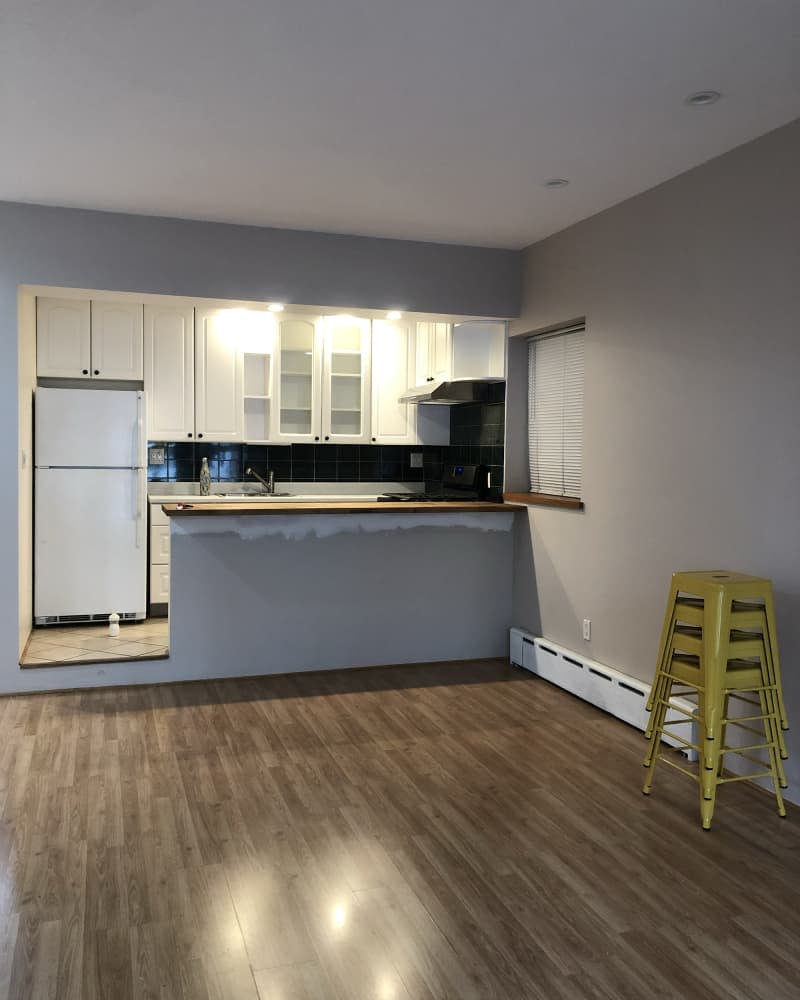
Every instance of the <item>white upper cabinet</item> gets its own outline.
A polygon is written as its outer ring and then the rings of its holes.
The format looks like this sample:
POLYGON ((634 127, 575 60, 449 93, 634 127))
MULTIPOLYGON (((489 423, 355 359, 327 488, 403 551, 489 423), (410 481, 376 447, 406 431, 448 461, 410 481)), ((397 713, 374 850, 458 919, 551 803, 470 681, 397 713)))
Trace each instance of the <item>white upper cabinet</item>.
POLYGON ((142 307, 141 303, 71 299, 37 298, 37 374, 41 377, 70 378, 93 378, 141 381, 143 377, 143 358, 142 307))
POLYGON ((399 396, 415 383, 416 371, 415 334, 413 321, 374 320, 372 324, 372 375, 371 442, 381 444, 416 444, 416 407, 399 400, 399 396))
POLYGON ((195 430, 194 397, 194 310, 191 305, 159 305, 144 306, 144 383, 147 411, 147 432, 149 440, 181 441, 194 439, 195 430))
POLYGON ((237 442, 243 440, 243 381, 239 318, 243 311, 235 309, 197 308, 196 313, 195 365, 195 422, 197 438, 215 442, 237 442))
POLYGON ((449 380, 452 370, 452 327, 450 323, 434 321, 417 322, 416 337, 416 360, 414 385, 421 385, 428 382, 449 380))
POLYGON ((70 378, 90 378, 91 346, 90 300, 47 298, 38 297, 37 302, 37 374, 41 377, 70 378))
POLYGON ((286 314, 280 314, 277 323, 275 356, 277 373, 275 380, 275 405, 278 418, 271 437, 275 440, 289 442, 318 442, 321 434, 323 329, 320 317, 286 314))
POLYGON ((369 421, 371 338, 370 320, 347 316, 330 316, 323 319, 324 347, 322 408, 322 442, 356 444, 369 442, 369 421))
POLYGON ((92 377, 107 379, 141 381, 143 377, 143 307, 141 303, 98 301, 92 300, 91 305, 91 361, 92 377))

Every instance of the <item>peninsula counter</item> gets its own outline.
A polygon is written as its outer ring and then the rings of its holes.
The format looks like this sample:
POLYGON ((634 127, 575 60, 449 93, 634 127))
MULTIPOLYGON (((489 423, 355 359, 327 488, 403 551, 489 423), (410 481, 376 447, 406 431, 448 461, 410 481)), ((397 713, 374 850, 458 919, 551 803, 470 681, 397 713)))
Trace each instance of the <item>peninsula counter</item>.
POLYGON ((305 502, 272 500, 216 503, 164 503, 163 510, 169 516, 171 549, 170 656, 180 673, 199 661, 208 669, 207 676, 232 676, 505 656, 511 619, 512 527, 519 505, 492 503, 380 503, 367 501, 305 502))

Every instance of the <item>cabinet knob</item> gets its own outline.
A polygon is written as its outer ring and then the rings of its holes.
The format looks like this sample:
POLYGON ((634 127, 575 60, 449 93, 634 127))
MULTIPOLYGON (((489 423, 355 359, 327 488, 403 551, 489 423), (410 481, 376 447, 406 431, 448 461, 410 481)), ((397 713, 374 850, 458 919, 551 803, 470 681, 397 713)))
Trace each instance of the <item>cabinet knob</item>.
POLYGON ((100 373, 100 371, 96 369, 94 371, 94 375, 99 375, 100 373))
POLYGON ((82 372, 83 375, 87 375, 89 374, 89 370, 87 369, 83 369, 82 372))
POLYGON ((192 438, 193 435, 192 432, 188 432, 187 436, 190 438, 192 438))
POLYGON ((326 441, 330 440, 329 439, 329 437, 327 434, 324 439, 326 441))
POLYGON ((432 377, 427 377, 426 381, 429 382, 434 381, 434 378, 432 377))
POLYGON ((372 442, 376 442, 376 437, 373 437, 371 438, 372 442))
POLYGON ((315 436, 314 439, 315 441, 319 441, 319 436, 315 436))
POLYGON ((203 433, 198 433, 197 436, 198 438, 202 438, 203 437, 203 433))

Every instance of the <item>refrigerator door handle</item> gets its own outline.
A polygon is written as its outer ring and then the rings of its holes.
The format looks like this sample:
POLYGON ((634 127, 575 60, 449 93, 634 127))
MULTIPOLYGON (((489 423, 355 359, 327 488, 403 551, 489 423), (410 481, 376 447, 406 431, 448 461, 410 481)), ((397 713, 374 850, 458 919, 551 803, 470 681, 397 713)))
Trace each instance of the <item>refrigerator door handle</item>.
POLYGON ((134 474, 134 493, 135 497, 134 504, 135 532, 135 542, 137 550, 142 548, 143 542, 144 513, 142 496, 143 490, 141 481, 142 477, 141 474, 134 474))
POLYGON ((143 430, 143 394, 137 391, 136 398, 136 426, 135 451, 132 465, 134 468, 143 467, 144 463, 143 430))

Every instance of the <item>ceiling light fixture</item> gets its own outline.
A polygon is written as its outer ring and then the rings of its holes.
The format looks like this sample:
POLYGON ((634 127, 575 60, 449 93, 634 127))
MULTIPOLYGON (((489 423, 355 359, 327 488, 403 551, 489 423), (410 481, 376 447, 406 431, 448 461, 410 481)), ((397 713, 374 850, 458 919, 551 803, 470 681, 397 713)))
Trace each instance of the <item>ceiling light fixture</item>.
POLYGON ((571 182, 565 178, 551 178, 543 182, 544 188, 554 189, 566 187, 571 182))
POLYGON ((269 305, 269 311, 276 313, 284 311, 284 303, 274 302, 269 305))
POLYGON ((722 97, 721 93, 714 90, 705 90, 696 92, 686 97, 684 103, 690 107, 705 107, 715 103, 722 97))
POLYGON ((402 313, 398 310, 389 310, 386 315, 387 320, 398 320, 402 319, 402 313))

